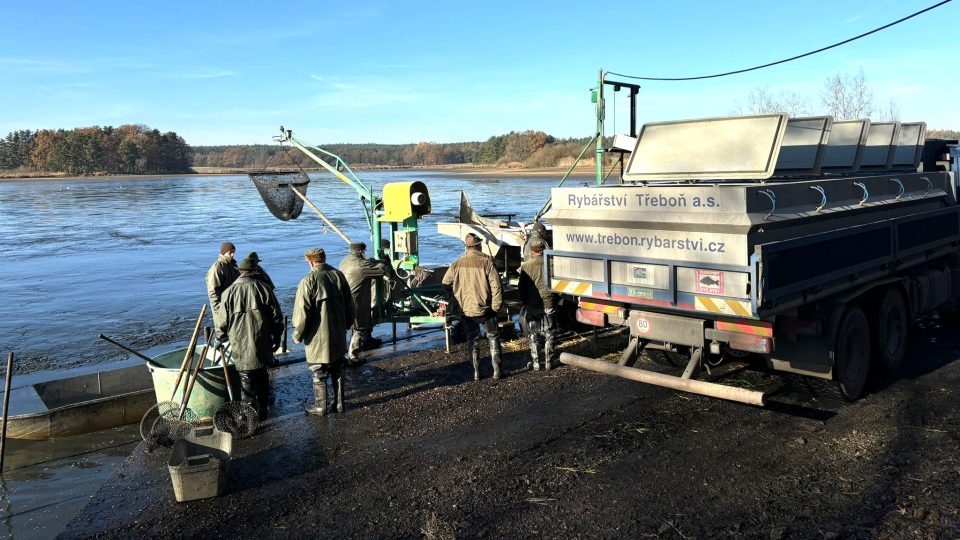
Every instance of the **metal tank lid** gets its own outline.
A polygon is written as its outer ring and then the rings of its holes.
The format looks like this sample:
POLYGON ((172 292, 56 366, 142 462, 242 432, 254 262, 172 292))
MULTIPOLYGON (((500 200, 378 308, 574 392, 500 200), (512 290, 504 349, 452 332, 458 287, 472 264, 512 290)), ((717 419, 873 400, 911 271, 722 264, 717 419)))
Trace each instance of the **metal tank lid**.
POLYGON ((769 114, 649 123, 643 125, 623 177, 628 181, 742 179, 751 180, 769 179, 774 173, 789 117, 782 113, 769 114))

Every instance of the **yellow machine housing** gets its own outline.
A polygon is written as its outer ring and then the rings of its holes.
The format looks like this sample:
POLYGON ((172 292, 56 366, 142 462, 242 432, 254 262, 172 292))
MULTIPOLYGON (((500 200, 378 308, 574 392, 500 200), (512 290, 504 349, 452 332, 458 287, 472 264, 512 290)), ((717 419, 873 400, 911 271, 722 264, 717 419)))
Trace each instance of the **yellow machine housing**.
POLYGON ((378 219, 383 222, 401 223, 412 217, 418 218, 431 213, 430 197, 426 186, 423 182, 415 181, 411 182, 395 182, 384 185, 382 198, 384 214, 378 219))

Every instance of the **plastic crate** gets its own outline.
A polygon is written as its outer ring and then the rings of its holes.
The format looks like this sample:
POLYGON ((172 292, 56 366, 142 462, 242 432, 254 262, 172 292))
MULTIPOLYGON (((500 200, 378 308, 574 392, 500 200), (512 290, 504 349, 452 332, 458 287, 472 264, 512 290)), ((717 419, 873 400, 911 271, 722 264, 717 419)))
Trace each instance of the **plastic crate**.
POLYGON ((196 430, 194 434, 174 444, 168 466, 177 502, 181 502, 207 498, 222 495, 225 489, 227 476, 227 468, 232 454, 232 435, 212 428, 196 430))

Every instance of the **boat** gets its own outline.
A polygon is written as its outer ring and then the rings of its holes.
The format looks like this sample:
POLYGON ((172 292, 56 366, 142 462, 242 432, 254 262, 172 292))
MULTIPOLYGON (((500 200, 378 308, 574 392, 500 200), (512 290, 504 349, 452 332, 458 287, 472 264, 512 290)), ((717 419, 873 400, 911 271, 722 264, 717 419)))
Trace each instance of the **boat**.
POLYGON ((35 383, 11 389, 9 414, 7 425, 7 437, 17 439, 44 440, 97 431, 140 421, 145 412, 156 403, 154 388, 150 373, 143 361, 132 365, 127 361, 125 366, 35 383))
MULTIPOLYGON (((7 430, 7 437, 15 439, 44 440, 92 432, 128 424, 140 422, 145 413, 160 400, 169 400, 186 348, 182 347, 152 354, 150 363, 140 360, 127 360, 100 365, 99 370, 91 372, 89 367, 69 370, 70 376, 63 377, 64 372, 55 373, 27 374, 14 380, 19 386, 11 389, 7 430)), ((230 399, 224 382, 222 365, 214 365, 212 351, 206 357, 188 404, 200 421, 209 421, 218 407, 230 399)), ((305 361, 303 354, 287 350, 277 353, 277 367, 305 361)), ((239 377, 234 365, 228 364, 234 395, 240 396, 239 377)), ((182 381, 173 401, 181 400, 185 385, 182 381)), ((198 349, 194 354, 194 363, 199 356, 198 349)))

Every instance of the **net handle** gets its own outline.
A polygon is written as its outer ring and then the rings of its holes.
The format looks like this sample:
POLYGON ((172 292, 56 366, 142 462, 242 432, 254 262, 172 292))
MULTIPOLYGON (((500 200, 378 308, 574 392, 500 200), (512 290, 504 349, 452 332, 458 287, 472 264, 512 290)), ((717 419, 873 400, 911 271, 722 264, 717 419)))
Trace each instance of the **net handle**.
POLYGON ((312 210, 335 232, 348 244, 352 244, 352 240, 344 233, 305 196, 294 187, 291 184, 289 187, 297 196, 301 198, 308 207, 312 210))

